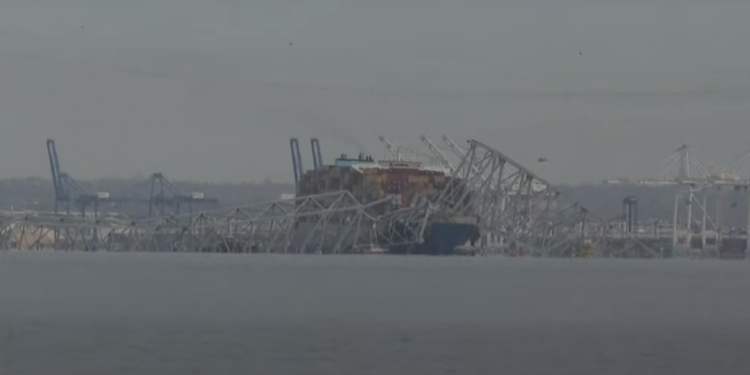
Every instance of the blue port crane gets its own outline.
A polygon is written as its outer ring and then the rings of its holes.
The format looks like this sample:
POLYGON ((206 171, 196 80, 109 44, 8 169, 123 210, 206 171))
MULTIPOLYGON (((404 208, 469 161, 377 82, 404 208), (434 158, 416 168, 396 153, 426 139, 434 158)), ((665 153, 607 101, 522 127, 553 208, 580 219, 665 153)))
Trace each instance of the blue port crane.
POLYGON ((55 212, 57 212, 59 203, 66 195, 63 186, 63 180, 62 175, 59 164, 59 160, 54 140, 50 139, 47 139, 46 144, 52 176, 52 180, 55 193, 55 212))
POLYGON ((295 184, 299 190, 299 185, 304 171, 302 163, 301 155, 299 147, 299 143, 297 138, 290 138, 290 145, 292 157, 294 172, 295 184))
POLYGON ((323 168, 323 160, 319 140, 316 138, 311 138, 311 146, 313 159, 314 169, 317 170, 323 168))
POLYGON ((148 201, 149 209, 148 214, 151 218, 155 213, 160 216, 175 215, 179 215, 182 206, 187 206, 188 213, 192 213, 193 205, 218 205, 218 200, 214 198, 207 198, 202 195, 184 194, 161 173, 155 173, 148 179, 149 191, 149 196, 148 201))
POLYGON ((74 205, 80 208, 81 216, 85 216, 87 207, 93 207, 93 216, 98 217, 100 203, 104 202, 114 204, 148 203, 148 216, 150 217, 157 213, 162 216, 170 214, 179 214, 181 207, 186 206, 191 214, 193 205, 218 205, 218 199, 205 197, 201 194, 183 194, 161 173, 153 173, 145 184, 149 189, 148 198, 138 197, 118 197, 102 196, 90 193, 66 173, 62 171, 54 140, 47 139, 47 148, 55 195, 55 214, 63 207, 68 215, 74 205))
POLYGON ((46 143, 55 195, 55 213, 58 213, 59 209, 63 206, 67 214, 71 214, 71 209, 73 205, 78 205, 81 211, 81 215, 85 216, 87 207, 93 204, 95 216, 97 214, 99 198, 95 194, 91 194, 83 188, 69 175, 63 172, 61 168, 55 142, 51 139, 47 139, 46 143))

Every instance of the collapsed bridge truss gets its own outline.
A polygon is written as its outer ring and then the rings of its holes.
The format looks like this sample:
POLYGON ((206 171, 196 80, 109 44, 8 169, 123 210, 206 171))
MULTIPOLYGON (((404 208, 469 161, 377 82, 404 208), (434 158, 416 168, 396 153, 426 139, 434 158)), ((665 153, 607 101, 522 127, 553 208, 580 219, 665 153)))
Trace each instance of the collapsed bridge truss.
MULTIPOLYGON (((358 253, 376 248, 420 244, 431 221, 467 217, 475 219, 484 238, 480 246, 491 252, 503 252, 523 248, 527 254, 542 256, 562 256, 579 252, 593 224, 586 227, 586 209, 575 205, 561 209, 557 200, 559 194, 555 187, 503 153, 479 141, 471 140, 466 150, 444 137, 449 146, 460 159, 458 163, 449 162, 447 157, 438 158, 455 178, 433 200, 419 199, 409 207, 390 212, 391 196, 366 204, 357 201, 348 191, 343 191, 285 199, 272 202, 186 214, 136 220, 113 217, 85 218, 63 215, 36 213, 0 212, 0 249, 111 251, 274 253, 358 253)), ((423 138, 433 152, 439 152, 430 140, 423 138)))
POLYGON ((477 218, 480 231, 495 239, 500 245, 509 244, 527 247, 530 251, 543 252, 550 246, 557 246, 556 227, 563 224, 570 225, 570 215, 566 212, 556 212, 556 200, 559 194, 555 187, 503 153, 479 141, 471 140, 458 166, 451 169, 456 179, 444 189, 437 200, 437 204, 446 216, 472 216, 477 218))
POLYGON ((0 213, 0 249, 111 251, 196 252, 231 252, 242 253, 257 252, 280 253, 348 253, 365 251, 375 246, 382 247, 418 243, 424 230, 427 212, 421 208, 405 208, 386 215, 375 216, 372 212, 382 212, 381 206, 391 203, 389 198, 366 204, 359 203, 348 191, 336 192, 282 200, 261 204, 209 211, 196 214, 130 221, 114 218, 82 218, 50 214, 0 213))

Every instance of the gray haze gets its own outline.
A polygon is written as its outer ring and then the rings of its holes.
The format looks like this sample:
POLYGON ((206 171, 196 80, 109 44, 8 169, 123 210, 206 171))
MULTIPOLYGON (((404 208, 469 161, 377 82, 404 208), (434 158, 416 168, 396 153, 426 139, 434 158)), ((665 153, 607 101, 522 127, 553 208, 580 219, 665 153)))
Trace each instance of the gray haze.
MULTIPOLYGON (((704 158, 723 163, 746 151, 750 92, 749 3, 741 1, 545 0, 455 1, 289 0, 8 0, 0 3, 0 136, 0 177, 47 174, 42 141, 53 136, 58 142, 64 169, 81 178, 131 176, 160 170, 175 179, 230 181, 270 179, 285 181, 292 179, 287 137, 320 136, 327 160, 342 152, 367 151, 380 154, 377 135, 384 134, 397 142, 416 147, 420 133, 439 136, 445 132, 457 139, 480 138, 531 165, 538 156, 550 157, 550 163, 533 168, 554 182, 584 182, 609 177, 658 175, 658 161, 682 142, 692 143, 704 158)), ((303 153, 310 165, 307 141, 303 153)))
POLYGON ((696 261, 556 260, 484 258, 273 256, 246 257, 190 254, 36 253, 0 253, 0 373, 16 375, 58 374, 62 375, 139 374, 179 375, 270 374, 341 375, 362 374, 431 375, 463 374, 664 375, 746 374, 749 365, 747 316, 748 264, 744 262, 696 261))

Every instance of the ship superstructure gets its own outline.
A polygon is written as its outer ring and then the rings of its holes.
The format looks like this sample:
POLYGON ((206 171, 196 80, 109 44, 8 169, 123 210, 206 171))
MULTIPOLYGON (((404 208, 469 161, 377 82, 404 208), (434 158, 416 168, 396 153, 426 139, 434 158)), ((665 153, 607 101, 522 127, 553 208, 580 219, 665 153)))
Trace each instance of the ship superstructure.
MULTIPOLYGON (((355 199, 364 204, 379 201, 386 198, 390 199, 390 204, 377 206, 373 215, 386 215, 403 208, 413 206, 437 199, 443 190, 454 181, 449 169, 440 167, 426 165, 420 161, 402 160, 378 160, 362 154, 352 159, 343 153, 332 165, 322 165, 315 169, 307 171, 301 176, 297 193, 301 197, 337 191, 349 191, 355 199)), ((426 232, 423 246, 405 246, 391 248, 391 252, 408 253, 451 253, 455 247, 466 243, 476 230, 471 218, 461 220, 442 220, 438 223, 431 223, 426 232)))

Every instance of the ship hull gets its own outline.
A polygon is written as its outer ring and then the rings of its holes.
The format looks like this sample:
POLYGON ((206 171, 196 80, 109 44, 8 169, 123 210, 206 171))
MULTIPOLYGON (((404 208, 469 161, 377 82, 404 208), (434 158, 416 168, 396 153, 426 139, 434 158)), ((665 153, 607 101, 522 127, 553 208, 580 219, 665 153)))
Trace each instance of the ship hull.
POLYGON ((458 247, 462 246, 476 238, 478 230, 476 224, 466 223, 442 222, 431 223, 428 233, 425 237, 423 243, 418 245, 411 245, 393 246, 389 248, 389 252, 395 254, 443 255, 459 255, 458 247))

